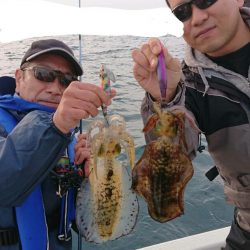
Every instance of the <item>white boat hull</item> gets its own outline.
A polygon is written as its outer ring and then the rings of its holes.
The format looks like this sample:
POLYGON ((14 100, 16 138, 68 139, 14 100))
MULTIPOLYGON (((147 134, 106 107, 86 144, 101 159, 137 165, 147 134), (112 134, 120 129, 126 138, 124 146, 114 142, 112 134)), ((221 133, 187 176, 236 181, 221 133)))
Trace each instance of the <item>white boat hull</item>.
POLYGON ((138 249, 136 250, 221 250, 221 248, 225 246, 225 240, 230 231, 230 227, 225 227, 227 228, 223 228, 202 233, 170 241, 151 246, 138 249))

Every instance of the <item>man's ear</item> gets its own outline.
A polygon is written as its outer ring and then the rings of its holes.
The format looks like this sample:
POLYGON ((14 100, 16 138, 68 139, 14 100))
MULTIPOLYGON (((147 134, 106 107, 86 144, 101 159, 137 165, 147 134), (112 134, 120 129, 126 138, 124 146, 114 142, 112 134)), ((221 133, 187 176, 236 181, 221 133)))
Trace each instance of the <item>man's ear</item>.
POLYGON ((21 69, 17 69, 15 72, 16 86, 15 92, 18 94, 20 91, 20 90, 21 81, 23 81, 23 73, 21 69))

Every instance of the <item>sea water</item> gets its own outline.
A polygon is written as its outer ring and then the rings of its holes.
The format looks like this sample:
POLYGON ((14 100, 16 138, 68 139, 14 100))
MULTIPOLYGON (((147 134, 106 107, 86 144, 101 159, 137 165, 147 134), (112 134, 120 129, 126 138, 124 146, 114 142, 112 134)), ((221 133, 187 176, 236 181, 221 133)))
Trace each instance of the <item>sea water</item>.
MULTIPOLYGON (((140 208, 137 222, 132 232, 128 235, 114 241, 110 241, 99 245, 82 240, 83 250, 131 250, 179 238, 206 231, 224 227, 230 225, 233 214, 233 208, 225 203, 224 198, 222 181, 218 176, 214 181, 210 182, 205 176, 206 171, 210 169, 214 164, 206 148, 202 153, 198 153, 196 158, 193 162, 195 172, 193 177, 187 185, 185 192, 184 201, 185 211, 184 215, 166 223, 160 223, 155 221, 148 215, 147 206, 143 199, 139 197, 140 208)), ((82 81, 94 83, 100 86, 99 73, 100 66, 103 62, 115 73, 117 81, 112 85, 117 91, 117 95, 114 99, 112 105, 108 107, 109 114, 117 114, 121 115, 125 118, 127 125, 127 129, 134 139, 136 147, 136 160, 139 159, 144 149, 145 143, 144 137, 141 131, 143 127, 140 114, 140 109, 141 101, 144 96, 144 92, 139 86, 133 77, 133 62, 131 58, 131 53, 132 49, 140 47, 141 44, 147 42, 148 38, 125 36, 110 37, 106 36, 82 36, 81 51, 82 49, 81 58, 84 73, 82 81)), ((15 69, 18 67, 23 55, 32 41, 37 39, 29 39, 21 41, 5 44, 1 44, 0 55, 0 76, 5 75, 14 76, 15 69)), ((171 36, 166 36, 161 38, 162 42, 166 45, 172 55, 182 60, 184 55, 185 44, 182 38, 178 38, 171 36)), ((76 56, 79 57, 79 40, 78 36, 62 36, 57 38, 62 40, 72 47, 76 56)), ((73 249, 77 249, 77 235, 73 233, 73 249)), ((91 120, 83 121, 83 131, 91 120)), ((206 141, 203 139, 202 143, 206 146, 206 141)))

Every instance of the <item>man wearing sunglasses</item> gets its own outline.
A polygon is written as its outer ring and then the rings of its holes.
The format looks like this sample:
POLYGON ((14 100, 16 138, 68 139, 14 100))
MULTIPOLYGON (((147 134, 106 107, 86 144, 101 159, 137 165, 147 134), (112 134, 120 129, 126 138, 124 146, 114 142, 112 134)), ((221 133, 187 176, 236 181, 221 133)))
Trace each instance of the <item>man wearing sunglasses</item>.
MULTIPOLYGON (((162 102, 162 106, 168 109, 176 105, 184 105, 188 113, 194 120, 206 137, 208 144, 208 150, 216 165, 210 172, 212 180, 219 173, 223 180, 226 200, 235 206, 235 217, 229 234, 226 241, 226 249, 246 250, 250 248, 250 133, 250 90, 249 86, 250 58, 250 9, 244 6, 244 0, 166 0, 168 6, 172 12, 183 24, 183 37, 187 44, 182 68, 178 59, 173 58, 169 52, 158 39, 151 39, 139 49, 135 49, 132 53, 134 63, 134 77, 146 92, 141 109, 143 119, 145 123, 149 115, 155 112, 152 104, 156 101, 162 102), (165 56, 165 61, 167 72, 167 82, 166 99, 162 100, 157 75, 158 56, 162 50, 165 56)), ((186 123, 186 138, 189 146, 187 152, 193 159, 199 146, 199 133, 186 123)), ((149 133, 145 136, 147 142, 153 139, 153 135, 149 133)))
POLYGON ((83 75, 83 71, 72 51, 64 42, 54 39, 47 39, 33 42, 25 54, 21 62, 20 68, 15 71, 16 88, 14 96, 8 95, 0 96, 0 208, 0 249, 17 250, 43 250, 47 249, 54 250, 67 250, 72 249, 72 243, 70 231, 71 224, 74 219, 74 191, 75 185, 73 177, 78 181, 82 181, 82 169, 77 168, 84 160, 88 160, 89 152, 85 144, 85 136, 81 135, 79 141, 74 145, 75 130, 81 119, 97 116, 100 105, 109 105, 115 93, 112 89, 110 97, 98 86, 94 84, 79 82, 77 77, 83 75), (67 152, 67 158, 61 158, 67 152), (66 170, 68 175, 63 175, 66 170), (66 178, 69 174, 71 178, 66 178))

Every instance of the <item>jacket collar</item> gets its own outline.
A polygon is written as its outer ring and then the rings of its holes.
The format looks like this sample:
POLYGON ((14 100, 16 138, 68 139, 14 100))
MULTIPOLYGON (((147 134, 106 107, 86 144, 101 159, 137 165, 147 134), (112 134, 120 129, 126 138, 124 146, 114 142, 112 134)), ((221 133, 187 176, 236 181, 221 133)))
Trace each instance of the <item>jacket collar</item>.
POLYGON ((46 111, 51 113, 55 111, 55 109, 40 104, 27 101, 15 95, 14 96, 10 95, 3 95, 5 96, 0 96, 0 107, 3 108, 20 112, 28 112, 34 110, 39 110, 46 111))
MULTIPOLYGON (((225 80, 237 87, 241 92, 245 94, 250 98, 250 90, 249 86, 250 84, 249 80, 242 76, 223 67, 218 65, 211 60, 204 54, 199 51, 194 49, 187 45, 185 53, 185 57, 184 61, 191 71, 198 73, 201 77, 205 85, 205 89, 204 94, 208 91, 209 87, 207 77, 215 76, 225 80)), ((243 18, 250 28, 250 8, 242 7, 240 11, 243 18)), ((183 75, 184 79, 186 77, 183 75)))

